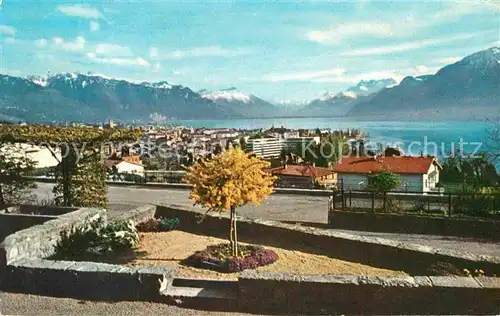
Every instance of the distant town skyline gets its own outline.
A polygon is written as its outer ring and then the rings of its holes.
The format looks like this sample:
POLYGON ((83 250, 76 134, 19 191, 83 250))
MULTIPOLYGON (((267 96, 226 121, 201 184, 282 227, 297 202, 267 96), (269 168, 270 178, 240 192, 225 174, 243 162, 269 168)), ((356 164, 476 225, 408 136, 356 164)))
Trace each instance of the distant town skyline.
POLYGON ((440 67, 454 62, 471 53, 494 46, 500 46, 500 8, 490 1, 434 1, 430 2, 374 1, 361 0, 338 2, 314 1, 279 1, 274 3, 241 1, 212 2, 208 3, 175 1, 117 2, 88 1, 84 4, 55 1, 46 2, 32 1, 17 2, 5 1, 0 8, 0 73, 16 76, 41 75, 63 72, 88 72, 133 81, 165 81, 190 87, 196 91, 201 89, 216 90, 233 87, 274 102, 285 100, 297 101, 314 99, 327 91, 336 92, 356 84, 360 80, 391 78, 399 80, 405 76, 435 73, 440 67))

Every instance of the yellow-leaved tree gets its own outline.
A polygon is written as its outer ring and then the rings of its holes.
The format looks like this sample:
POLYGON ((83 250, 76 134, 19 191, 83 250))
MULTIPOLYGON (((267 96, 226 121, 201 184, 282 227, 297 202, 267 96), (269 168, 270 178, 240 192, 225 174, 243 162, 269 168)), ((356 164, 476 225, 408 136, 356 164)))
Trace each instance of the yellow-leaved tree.
POLYGON ((190 197, 195 201, 195 205, 199 205, 208 208, 208 212, 213 211, 230 211, 230 220, 229 237, 232 256, 239 256, 237 236, 236 217, 236 208, 251 202, 257 205, 272 193, 275 177, 263 170, 263 168, 269 167, 269 163, 258 158, 254 157, 238 148, 231 148, 224 151, 210 159, 199 160, 195 165, 188 168, 188 172, 184 180, 185 182, 193 185, 190 197))

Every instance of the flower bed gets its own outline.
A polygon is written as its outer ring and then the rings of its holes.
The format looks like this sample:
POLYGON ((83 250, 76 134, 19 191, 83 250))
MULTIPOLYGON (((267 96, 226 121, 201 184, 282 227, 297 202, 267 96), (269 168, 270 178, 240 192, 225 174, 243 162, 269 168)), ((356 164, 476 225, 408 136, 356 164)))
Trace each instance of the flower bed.
POLYGON ((247 245, 239 245, 240 257, 235 257, 231 256, 231 249, 229 244, 220 244, 216 245, 208 246, 205 250, 196 252, 187 258, 184 263, 199 268, 206 268, 221 272, 228 273, 239 272, 248 269, 254 269, 274 263, 278 260, 278 255, 272 250, 266 249, 261 246, 247 245))
POLYGON ((144 222, 140 223, 136 226, 139 232, 164 232, 172 230, 178 228, 180 224, 178 218, 152 218, 144 222))

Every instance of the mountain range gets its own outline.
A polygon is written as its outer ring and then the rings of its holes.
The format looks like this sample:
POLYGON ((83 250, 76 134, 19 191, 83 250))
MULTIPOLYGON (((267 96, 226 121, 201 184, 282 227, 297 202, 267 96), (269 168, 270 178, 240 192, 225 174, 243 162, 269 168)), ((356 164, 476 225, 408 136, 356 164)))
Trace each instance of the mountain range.
POLYGON ((275 104, 251 94, 244 93, 233 87, 217 91, 194 91, 187 87, 170 84, 166 81, 134 83, 92 74, 66 73, 49 76, 23 78, 0 74, 0 120, 20 120, 30 122, 45 122, 78 121, 100 122, 111 119, 129 122, 134 121, 139 122, 160 121, 166 118, 189 119, 211 119, 256 118, 286 116, 347 117, 369 119, 403 120, 414 119, 482 119, 500 110, 500 48, 495 47, 470 55, 455 63, 441 68, 437 73, 416 77, 406 77, 399 84, 392 79, 372 80, 363 80, 356 85, 338 93, 329 93, 309 102, 296 103, 285 101, 275 104))

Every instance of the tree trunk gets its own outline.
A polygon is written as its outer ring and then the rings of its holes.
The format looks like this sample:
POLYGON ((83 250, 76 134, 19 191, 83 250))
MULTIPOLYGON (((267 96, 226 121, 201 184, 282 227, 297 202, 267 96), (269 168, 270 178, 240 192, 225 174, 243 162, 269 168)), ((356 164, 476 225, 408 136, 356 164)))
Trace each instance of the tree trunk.
POLYGON ((2 209, 5 205, 4 193, 3 192, 2 184, 0 184, 0 206, 2 209))
POLYGON ((234 227, 233 224, 234 220, 233 219, 234 213, 232 212, 232 208, 231 206, 230 219, 230 231, 229 238, 231 250, 231 254, 234 255, 234 248, 233 231, 234 227))
POLYGON ((230 231, 230 243, 232 255, 236 257, 238 256, 238 249, 237 232, 236 221, 237 223, 236 214, 236 208, 233 206, 231 206, 230 215, 231 226, 230 231))

